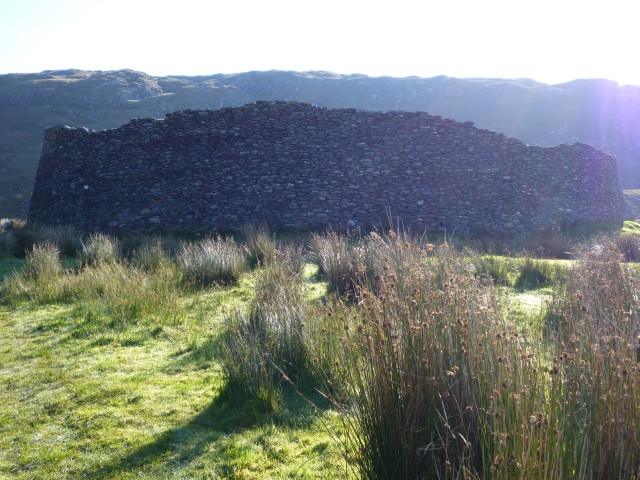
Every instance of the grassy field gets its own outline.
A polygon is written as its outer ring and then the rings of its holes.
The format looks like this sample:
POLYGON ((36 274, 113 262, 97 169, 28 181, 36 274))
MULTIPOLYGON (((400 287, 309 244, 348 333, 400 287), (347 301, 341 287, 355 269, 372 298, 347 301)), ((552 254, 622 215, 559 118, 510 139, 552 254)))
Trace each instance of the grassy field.
MULTIPOLYGON (((599 240, 582 256, 571 260, 497 255, 415 241, 393 232, 354 239, 332 234, 278 244, 256 231, 241 244, 219 238, 175 245, 150 238, 130 250, 103 236, 87 238, 76 258, 60 260, 57 253, 66 242, 60 234, 28 248, 26 260, 6 256, 0 260, 0 478, 37 479, 139 479, 404 478, 637 479, 640 472, 640 371, 636 358, 640 276, 635 264, 622 263, 616 240, 599 240)), ((635 224, 628 223, 623 235, 635 235, 635 224)))
MULTIPOLYGON (((222 319, 236 309, 246 307, 252 296, 253 275, 247 273, 237 287, 222 287, 180 298, 185 315, 177 322, 160 325, 147 324, 108 328, 108 318, 85 320, 75 304, 39 306, 27 303, 15 308, 0 308, 0 477, 24 479, 103 478, 335 478, 345 476, 344 462, 326 428, 326 422, 336 422, 331 411, 318 414, 293 393, 286 401, 284 410, 274 417, 227 393, 214 353, 222 319)), ((307 270, 310 295, 317 296, 323 292, 325 284, 315 281, 312 265, 307 270)), ((3 273, 19 267, 23 260, 0 260, 3 273)))

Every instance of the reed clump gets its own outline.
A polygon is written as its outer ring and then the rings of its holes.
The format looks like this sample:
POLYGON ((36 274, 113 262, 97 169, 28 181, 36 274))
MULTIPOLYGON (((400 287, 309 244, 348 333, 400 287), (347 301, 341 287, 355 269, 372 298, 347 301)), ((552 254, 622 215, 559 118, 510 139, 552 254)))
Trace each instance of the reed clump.
POLYGON ((563 475, 581 478, 638 478, 640 474, 640 310, 640 275, 636 269, 622 262, 624 255, 613 241, 604 245, 602 250, 586 252, 572 270, 563 289, 556 290, 550 310, 549 334, 555 348, 550 370, 554 373, 552 387, 554 402, 550 411, 562 432, 563 450, 555 461, 562 466, 563 475))
POLYGON ((275 261, 278 249, 275 239, 266 226, 258 226, 248 225, 243 227, 242 231, 244 238, 244 246, 247 256, 247 260, 250 266, 254 267, 267 264, 271 262, 275 261))
POLYGON ((335 404, 341 408, 350 459, 364 478, 465 478, 484 477, 509 478, 521 468, 533 468, 527 453, 540 438, 528 435, 530 417, 541 409, 545 400, 539 358, 534 355, 530 343, 506 323, 492 289, 475 276, 467 261, 445 246, 424 249, 421 261, 415 261, 419 248, 394 234, 376 241, 384 259, 392 252, 396 260, 412 260, 396 264, 403 270, 400 278, 390 259, 379 278, 376 289, 362 284, 357 291, 357 307, 339 321, 344 332, 338 360, 343 377, 342 399, 335 404), (510 459, 502 464, 500 458, 510 459))
POLYGON ((169 260, 150 271, 120 260, 114 256, 115 244, 107 237, 90 237, 85 246, 80 269, 63 268, 57 247, 51 243, 35 244, 27 254, 24 269, 14 274, 0 284, 0 298, 4 304, 17 304, 29 301, 39 304, 67 303, 78 305, 84 318, 103 319, 114 325, 135 322, 143 319, 167 321, 176 317, 179 311, 178 304, 180 277, 179 272, 169 260))
POLYGON ((556 283, 546 334, 516 328, 509 320, 495 294, 492 283, 478 276, 467 255, 462 256, 445 246, 422 250, 422 260, 402 263, 402 277, 391 261, 390 249, 410 248, 410 255, 395 249, 395 258, 414 258, 416 247, 391 234, 375 244, 385 263, 374 286, 361 276, 349 308, 332 317, 344 333, 336 357, 342 379, 334 404, 342 413, 345 452, 361 477, 374 479, 409 478, 578 478, 582 479, 637 478, 640 473, 639 397, 640 389, 640 325, 638 321, 640 277, 636 269, 620 261, 624 258, 614 244, 596 252, 586 253, 560 283, 556 283))
POLYGON ((228 319, 227 330, 221 340, 221 363, 230 387, 255 398, 259 398, 272 409, 277 405, 282 383, 299 382, 310 378, 312 370, 306 324, 309 319, 310 307, 305 300, 303 282, 299 274, 279 264, 271 264, 258 274, 255 287, 255 295, 249 312, 238 312, 228 319))
POLYGON ((50 242, 33 245, 26 255, 24 269, 12 275, 0 284, 0 299, 4 303, 18 303, 26 300, 30 300, 36 303, 47 303, 55 301, 60 295, 62 289, 60 281, 63 277, 63 268, 57 246, 50 242))
POLYGON ((354 291, 354 283, 363 267, 363 248, 356 238, 349 237, 333 232, 329 232, 323 235, 313 235, 311 243, 315 260, 319 267, 319 271, 327 281, 330 291, 345 295, 352 295, 354 291))
POLYGON ((103 265, 116 263, 119 259, 117 239, 101 233, 95 233, 90 235, 86 241, 82 242, 82 247, 79 253, 79 258, 81 267, 97 267, 103 265))
POLYGON ((216 237, 190 243, 185 243, 178 253, 176 259, 178 267, 182 273, 184 281, 190 286, 199 287, 204 287, 215 284, 232 284, 237 283, 241 275, 246 269, 246 255, 242 248, 231 238, 216 237))

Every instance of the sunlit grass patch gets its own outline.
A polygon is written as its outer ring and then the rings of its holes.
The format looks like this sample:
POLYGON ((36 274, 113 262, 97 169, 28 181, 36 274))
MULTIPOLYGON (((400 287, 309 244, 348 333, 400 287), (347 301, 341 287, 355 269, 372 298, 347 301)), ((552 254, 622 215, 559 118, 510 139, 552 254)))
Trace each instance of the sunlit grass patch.
POLYGON ((219 397, 225 388, 221 372, 212 356, 191 355, 218 334, 224 315, 250 302, 254 278, 246 276, 234 287, 201 291, 183 298, 180 303, 186 311, 183 323, 158 328, 129 324, 115 331, 97 327, 88 332, 82 330, 83 321, 74 304, 41 306, 25 304, 0 312, 0 478, 138 478, 142 475, 152 478, 227 478, 230 474, 240 478, 316 478, 319 470, 328 478, 336 478, 342 465, 341 456, 322 424, 309 419, 296 424, 296 410, 285 415, 292 420, 276 425, 267 417, 255 417, 237 398, 219 397), (126 342, 139 337, 140 342, 126 342))
POLYGON ((626 234, 640 234, 640 221, 635 221, 627 220, 625 221, 624 221, 621 233, 626 234))

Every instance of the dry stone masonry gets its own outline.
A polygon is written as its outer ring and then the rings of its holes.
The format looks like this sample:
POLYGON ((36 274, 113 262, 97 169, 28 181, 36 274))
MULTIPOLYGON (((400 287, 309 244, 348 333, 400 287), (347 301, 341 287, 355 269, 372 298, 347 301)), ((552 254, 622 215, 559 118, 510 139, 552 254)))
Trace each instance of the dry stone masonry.
POLYGON ((368 227, 385 224, 390 216, 415 229, 446 229, 450 232, 525 232, 563 224, 621 221, 625 209, 613 158, 582 144, 549 148, 534 147, 494 132, 419 112, 367 112, 350 109, 328 109, 300 103, 259 102, 242 107, 208 111, 185 111, 169 114, 163 119, 137 119, 113 130, 91 131, 83 128, 55 127, 47 129, 28 220, 44 224, 70 224, 87 231, 207 231, 237 228, 250 223, 266 223, 276 228, 368 227))

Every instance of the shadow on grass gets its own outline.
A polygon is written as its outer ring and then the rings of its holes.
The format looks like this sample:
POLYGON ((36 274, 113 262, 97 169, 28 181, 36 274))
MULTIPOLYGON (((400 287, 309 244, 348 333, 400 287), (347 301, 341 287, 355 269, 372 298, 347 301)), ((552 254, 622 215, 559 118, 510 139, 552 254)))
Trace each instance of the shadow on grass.
POLYGON ((281 409, 275 414, 261 410, 261 403, 248 398, 241 398, 239 392, 225 387, 216 398, 203 410, 184 425, 171 429, 162 434, 158 438, 123 457, 96 469, 83 472, 79 478, 97 479, 114 478, 126 472, 130 474, 143 469, 147 466, 159 462, 165 465, 184 466, 196 460, 205 453, 209 446, 226 435, 239 433, 259 426, 272 424, 298 428, 308 425, 317 414, 318 408, 292 390, 286 389, 283 395, 281 409))
POLYGON ((172 361, 165 367, 165 373, 173 374, 181 372, 186 368, 193 367, 200 369, 210 368, 213 363, 218 359, 219 353, 219 345, 220 339, 219 335, 212 335, 207 338, 196 346, 179 350, 171 354, 172 361))
POLYGON ((121 346, 138 346, 163 334, 164 330, 162 325, 150 323, 129 323, 115 320, 98 308, 88 309, 74 302, 62 302, 45 305, 31 304, 25 303, 14 310, 29 312, 34 319, 43 318, 30 331, 34 334, 48 334, 57 333, 54 344, 63 347, 79 340, 89 340, 89 347, 112 345, 121 346))

